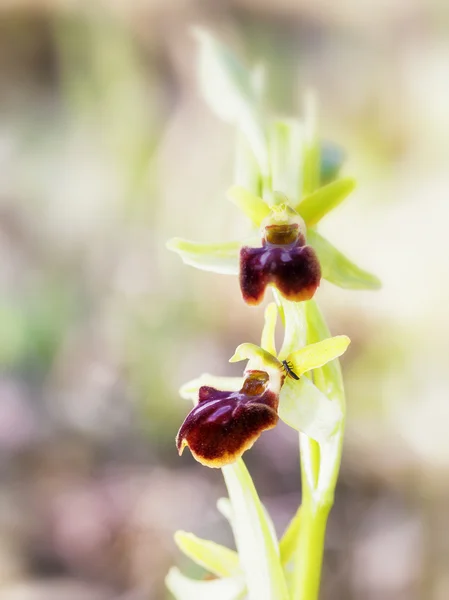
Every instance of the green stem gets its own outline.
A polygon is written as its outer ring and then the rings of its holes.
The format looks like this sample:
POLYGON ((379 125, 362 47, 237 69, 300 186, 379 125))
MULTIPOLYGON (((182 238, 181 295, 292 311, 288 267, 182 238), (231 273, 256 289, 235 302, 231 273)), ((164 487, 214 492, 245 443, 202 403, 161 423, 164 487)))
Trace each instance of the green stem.
POLYGON ((317 600, 319 595, 326 528, 327 520, 331 506, 330 504, 315 505, 311 498, 306 498, 302 504, 301 513, 301 524, 296 551, 297 555, 296 559, 295 580, 295 593, 292 600, 317 600))

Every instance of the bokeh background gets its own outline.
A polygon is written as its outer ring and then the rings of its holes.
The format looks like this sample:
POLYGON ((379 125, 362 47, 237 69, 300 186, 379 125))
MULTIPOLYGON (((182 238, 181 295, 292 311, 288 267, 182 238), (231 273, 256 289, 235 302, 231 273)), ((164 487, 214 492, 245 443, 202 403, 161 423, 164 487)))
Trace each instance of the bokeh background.
MULTIPOLYGON (((179 459, 173 437, 189 407, 177 394, 179 385, 204 371, 235 375, 227 361, 240 341, 258 341, 263 311, 242 306, 236 280, 186 268, 163 245, 173 235, 206 240, 233 239, 244 230, 236 210, 223 196, 232 181, 234 131, 210 113, 197 92, 194 42, 188 31, 192 23, 209 27, 251 63, 263 57, 269 72, 271 104, 281 114, 299 114, 303 88, 313 85, 319 98, 322 134, 344 146, 349 156, 344 170, 358 179, 358 190, 323 225, 323 232, 343 251, 384 280, 381 292, 348 292, 324 283, 317 294, 333 333, 346 333, 354 340, 343 362, 349 406, 349 421, 340 482, 328 530, 322 600, 447 600, 449 596, 449 285, 447 260, 449 249, 449 6, 445 0, 340 0, 231 0, 117 0, 108 2, 0 0, 0 600, 166 600, 163 577, 173 562, 195 576, 201 574, 177 552, 171 538, 178 527, 231 544, 231 535, 214 505, 224 490, 220 472, 199 467, 187 452, 179 459)), ((265 434, 245 457, 280 534, 300 500, 296 435, 284 426, 265 434)))

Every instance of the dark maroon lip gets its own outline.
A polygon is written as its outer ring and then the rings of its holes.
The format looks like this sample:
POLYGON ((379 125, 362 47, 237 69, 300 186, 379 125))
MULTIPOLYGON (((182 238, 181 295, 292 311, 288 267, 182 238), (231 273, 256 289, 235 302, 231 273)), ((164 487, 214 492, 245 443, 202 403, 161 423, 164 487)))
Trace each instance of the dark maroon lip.
POLYGON ((199 391, 199 402, 187 416, 178 433, 176 441, 179 453, 187 445, 196 459, 207 466, 220 467, 235 461, 244 451, 250 447, 263 431, 274 427, 279 419, 277 413, 279 397, 268 388, 269 376, 265 371, 250 371, 247 375, 240 391, 223 391, 207 386, 202 386, 199 391))
POLYGON ((303 237, 300 233, 294 242, 287 244, 273 244, 264 239, 261 248, 242 247, 240 253, 240 286, 244 300, 249 304, 256 305, 262 302, 267 285, 274 285, 286 299, 297 302, 311 299, 315 293, 321 278, 321 268, 314 249, 310 246, 304 244, 303 237))

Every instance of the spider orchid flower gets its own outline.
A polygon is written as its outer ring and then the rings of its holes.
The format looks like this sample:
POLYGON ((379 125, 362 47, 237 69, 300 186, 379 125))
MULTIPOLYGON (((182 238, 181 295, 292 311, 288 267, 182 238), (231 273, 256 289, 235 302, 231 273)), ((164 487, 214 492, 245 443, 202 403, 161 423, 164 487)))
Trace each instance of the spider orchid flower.
POLYGON ((269 203, 241 186, 234 186, 228 192, 229 199, 238 206, 259 230, 259 236, 240 241, 210 244, 190 241, 180 238, 174 238, 168 242, 167 247, 177 253, 185 263, 200 269, 225 274, 239 275, 242 296, 248 304, 258 304, 262 301, 267 285, 274 286, 285 299, 297 302, 311 299, 319 285, 321 277, 340 287, 348 289, 376 289, 381 286, 378 278, 357 266, 340 252, 317 231, 316 227, 323 217, 343 201, 355 187, 352 178, 340 178, 304 197, 297 205, 281 194, 274 194, 274 203, 269 203))
POLYGON ((263 431, 274 428, 280 418, 295 429, 305 432, 311 437, 320 441, 331 435, 342 418, 341 407, 327 398, 304 374, 325 364, 343 354, 349 344, 349 338, 342 336, 332 337, 291 352, 283 349, 277 357, 274 345, 274 329, 276 324, 277 306, 273 303, 267 307, 264 331, 262 335, 262 347, 248 343, 241 344, 229 362, 248 361, 242 378, 219 378, 206 374, 182 387, 181 396, 195 400, 195 405, 186 418, 177 435, 177 447, 180 454, 188 447, 196 460, 208 467, 222 467, 234 462, 253 445, 263 431))

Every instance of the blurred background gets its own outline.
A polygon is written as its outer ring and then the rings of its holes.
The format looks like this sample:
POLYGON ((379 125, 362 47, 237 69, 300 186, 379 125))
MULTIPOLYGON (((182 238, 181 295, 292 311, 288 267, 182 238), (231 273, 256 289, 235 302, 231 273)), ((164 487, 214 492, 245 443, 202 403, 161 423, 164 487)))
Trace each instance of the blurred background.
MULTIPOLYGON (((187 452, 179 459, 173 439, 189 407, 178 395, 179 385, 203 372, 238 374, 227 362, 239 342, 258 342, 263 309, 249 309, 241 303, 237 280, 186 268, 163 244, 174 235, 203 240, 234 239, 244 230, 239 214, 223 195, 232 182, 234 131, 210 113, 197 92, 194 42, 188 31, 192 24, 202 24, 233 46, 250 64, 263 57, 269 72, 271 104, 279 114, 298 114, 303 88, 313 86, 318 92, 322 133, 347 149, 345 172, 358 178, 358 190, 322 226, 325 235, 356 262, 379 275, 385 284, 380 292, 348 292, 324 283, 317 294, 333 333, 346 333, 354 340, 343 362, 349 406, 348 429, 340 482, 328 532, 322 600, 447 600, 449 596, 449 324, 448 234, 449 200, 449 6, 445 0, 334 1, 330 0, 227 0, 116 0, 97 2, 53 0, 0 0, 0 600, 166 600, 163 577, 174 562, 194 576, 202 574, 177 552, 171 536, 178 527, 232 545, 231 535, 214 504, 224 491, 220 472, 200 467, 187 452)), ((245 459, 281 534, 300 499, 296 434, 281 425, 262 437, 245 459)))

